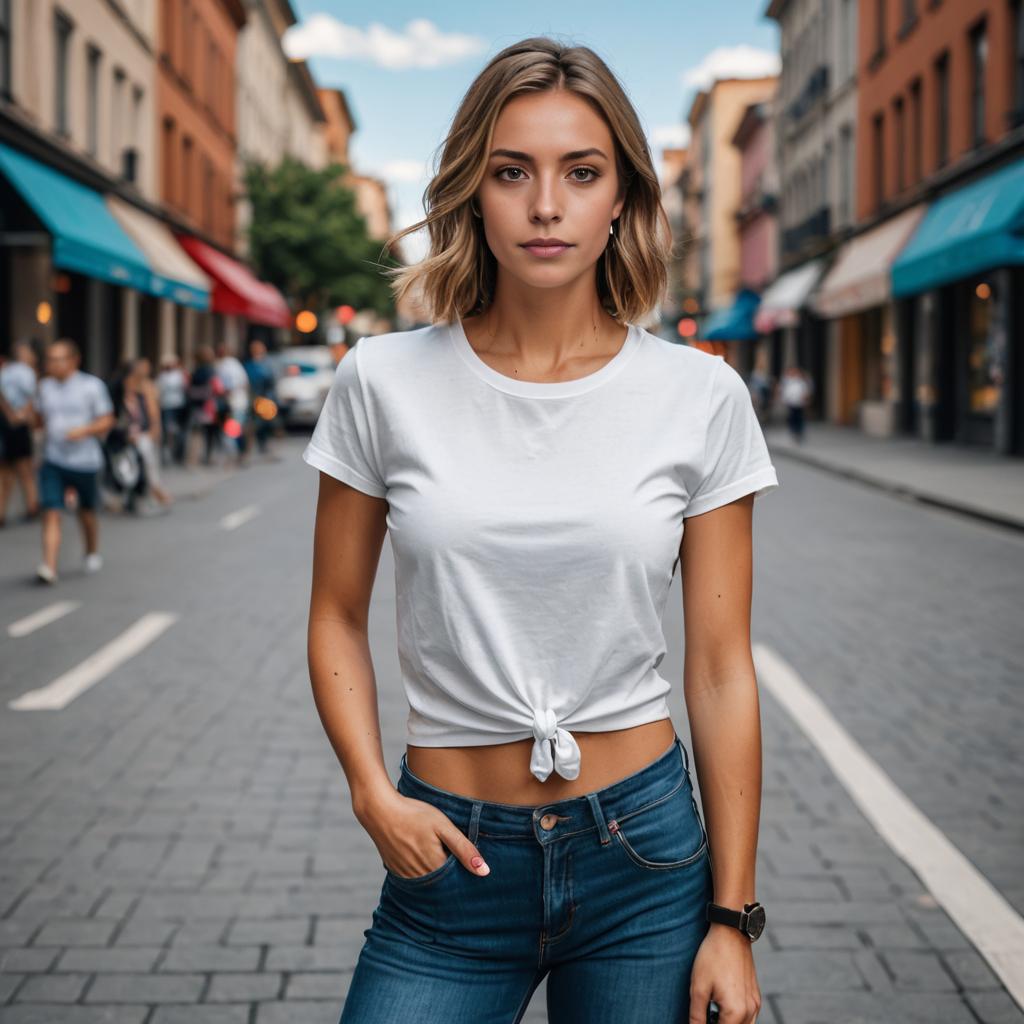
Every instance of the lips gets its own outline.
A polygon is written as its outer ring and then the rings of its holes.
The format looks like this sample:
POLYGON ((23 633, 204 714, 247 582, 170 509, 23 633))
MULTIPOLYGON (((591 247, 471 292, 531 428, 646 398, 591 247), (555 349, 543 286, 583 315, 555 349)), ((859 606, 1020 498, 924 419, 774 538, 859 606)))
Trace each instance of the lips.
POLYGON ((522 247, 532 254, 537 256, 546 257, 554 256, 562 253, 573 247, 571 244, 555 240, 547 240, 543 242, 536 242, 524 243, 522 247))

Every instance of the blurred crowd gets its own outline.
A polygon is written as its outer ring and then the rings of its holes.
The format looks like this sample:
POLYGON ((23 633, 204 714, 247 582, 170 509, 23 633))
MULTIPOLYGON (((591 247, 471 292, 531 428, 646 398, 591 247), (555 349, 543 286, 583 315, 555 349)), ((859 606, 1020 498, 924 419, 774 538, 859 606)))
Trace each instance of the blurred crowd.
POLYGON ((73 339, 61 338, 44 347, 32 338, 17 341, 8 357, 0 357, 0 527, 5 527, 14 490, 22 492, 24 521, 42 520, 44 555, 35 575, 45 583, 56 582, 62 509, 77 511, 83 534, 86 572, 100 569, 96 512, 100 507, 137 514, 167 512, 174 500, 163 480, 163 470, 170 465, 246 465, 255 450, 262 458, 275 460, 270 441, 279 428, 275 371, 263 341, 251 340, 245 358, 240 360, 226 343, 197 348, 194 365, 186 368, 177 356, 165 357, 156 373, 148 357, 131 358, 107 380, 81 370, 81 351, 73 339))

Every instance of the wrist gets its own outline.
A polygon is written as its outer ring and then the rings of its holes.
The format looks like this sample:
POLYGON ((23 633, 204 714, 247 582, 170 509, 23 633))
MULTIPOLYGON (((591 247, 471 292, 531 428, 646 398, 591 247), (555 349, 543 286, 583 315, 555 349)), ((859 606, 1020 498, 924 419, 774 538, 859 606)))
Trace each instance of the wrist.
POLYGON ((353 788, 351 792, 351 804, 354 814, 359 822, 365 827, 368 823, 372 823, 398 794, 391 780, 387 779, 382 782, 373 784, 363 784, 353 788))

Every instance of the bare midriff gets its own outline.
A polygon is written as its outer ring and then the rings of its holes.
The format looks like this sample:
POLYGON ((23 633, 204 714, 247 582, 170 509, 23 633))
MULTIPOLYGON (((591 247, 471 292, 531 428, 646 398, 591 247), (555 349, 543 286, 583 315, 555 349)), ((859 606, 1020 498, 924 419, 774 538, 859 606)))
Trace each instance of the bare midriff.
POLYGON ((413 774, 435 787, 467 797, 491 802, 535 806, 596 791, 614 783, 646 767, 668 751, 677 737, 671 719, 667 718, 639 726, 606 732, 580 732, 570 730, 580 749, 581 769, 577 779, 569 780, 553 771, 543 783, 530 772, 530 761, 534 739, 528 739, 492 745, 449 747, 407 746, 407 766, 413 774))

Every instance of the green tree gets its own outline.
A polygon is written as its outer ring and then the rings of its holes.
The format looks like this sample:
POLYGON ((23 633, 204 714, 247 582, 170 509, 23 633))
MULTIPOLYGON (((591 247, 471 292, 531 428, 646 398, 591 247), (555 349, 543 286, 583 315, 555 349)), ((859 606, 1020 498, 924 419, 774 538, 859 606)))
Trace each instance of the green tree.
POLYGON ((273 169, 255 161, 247 163, 242 180, 253 210, 249 233, 251 259, 261 277, 273 283, 300 307, 319 312, 344 303, 359 309, 370 308, 389 318, 394 314, 393 295, 381 268, 398 266, 381 242, 369 237, 365 220, 357 210, 353 191, 340 181, 348 168, 335 162, 322 169, 312 169, 288 155, 273 169))

